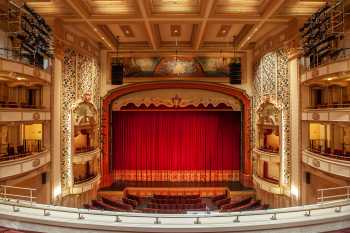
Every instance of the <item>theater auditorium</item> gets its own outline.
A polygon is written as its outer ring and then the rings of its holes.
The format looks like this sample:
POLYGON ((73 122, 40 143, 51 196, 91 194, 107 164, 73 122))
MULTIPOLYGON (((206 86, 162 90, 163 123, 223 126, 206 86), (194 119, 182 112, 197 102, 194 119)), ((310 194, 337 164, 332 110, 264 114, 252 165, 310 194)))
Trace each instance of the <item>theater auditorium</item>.
POLYGON ((217 232, 276 233, 299 232, 350 233, 350 0, 0 0, 0 233, 96 233, 217 232))

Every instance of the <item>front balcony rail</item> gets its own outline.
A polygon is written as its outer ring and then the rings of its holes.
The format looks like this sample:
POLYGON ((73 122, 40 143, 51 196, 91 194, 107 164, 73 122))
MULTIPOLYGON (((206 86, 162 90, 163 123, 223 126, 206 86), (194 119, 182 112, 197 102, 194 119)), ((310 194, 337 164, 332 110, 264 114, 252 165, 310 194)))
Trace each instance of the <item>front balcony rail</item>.
POLYGON ((91 174, 93 175, 89 175, 83 178, 79 178, 74 180, 74 184, 76 185, 80 184, 93 180, 95 177, 96 179, 97 174, 91 174))
POLYGON ((2 58, 8 60, 19 62, 24 64, 33 66, 48 71, 50 70, 50 66, 48 65, 49 59, 50 58, 44 58, 47 60, 47 64, 44 63, 46 62, 40 63, 36 62, 35 59, 31 59, 30 57, 34 58, 35 57, 34 54, 28 54, 28 56, 23 55, 20 50, 16 50, 7 48, 0 48, 0 58, 2 58))
POLYGON ((319 148, 311 148, 313 147, 306 149, 313 153, 315 153, 323 156, 332 158, 337 159, 345 160, 350 161, 350 152, 346 152, 341 150, 335 150, 332 152, 330 148, 323 149, 319 148))
POLYGON ((350 108, 350 102, 345 102, 343 103, 333 103, 329 104, 325 103, 326 104, 321 104, 313 105, 306 107, 306 110, 311 110, 322 109, 326 109, 343 108, 350 108))
MULTIPOLYGON (((64 216, 63 222, 71 221, 84 228, 81 224, 89 224, 89 228, 93 226, 92 224, 114 225, 110 227, 117 227, 119 223, 126 222, 121 226, 136 228, 141 226, 137 224, 140 220, 143 226, 151 226, 155 224, 161 224, 165 227, 180 227, 181 229, 186 225, 191 224, 199 226, 201 224, 206 228, 217 221, 221 224, 230 224, 226 226, 234 227, 231 223, 240 224, 252 224, 252 219, 256 218, 257 221, 267 222, 279 220, 290 220, 293 213, 293 221, 311 221, 309 217, 313 215, 327 217, 335 214, 341 216, 348 215, 350 210, 350 199, 335 201, 312 205, 301 206, 289 208, 271 209, 265 210, 222 213, 213 213, 207 212, 199 214, 148 214, 125 212, 104 211, 81 209, 39 204, 11 199, 0 199, 0 203, 2 210, 7 207, 15 213, 19 212, 22 217, 26 215, 30 218, 39 218, 46 221, 51 220, 54 225, 64 216), (76 220, 81 221, 77 224, 76 220)), ((9 212, 10 216, 14 214, 9 212)), ((27 219, 26 222, 31 221, 27 219)))
POLYGON ((258 150, 265 152, 274 154, 278 154, 279 153, 279 149, 273 149, 266 147, 259 147, 258 150))
POLYGON ((77 154, 89 152, 96 150, 98 148, 95 146, 85 146, 87 147, 83 147, 75 148, 75 153, 77 154))
POLYGON ((0 197, 5 198, 3 199, 12 198, 28 200, 31 205, 33 204, 33 202, 36 198, 33 194, 36 190, 37 189, 30 188, 26 188, 13 186, 5 185, 0 185, 0 197), (18 192, 24 192, 24 194, 18 194, 18 192), (26 194, 27 193, 29 194, 26 194))
POLYGON ((317 198, 318 202, 322 202, 339 199, 349 199, 350 201, 350 186, 345 186, 341 187, 337 187, 320 189, 317 190, 318 197, 317 198))

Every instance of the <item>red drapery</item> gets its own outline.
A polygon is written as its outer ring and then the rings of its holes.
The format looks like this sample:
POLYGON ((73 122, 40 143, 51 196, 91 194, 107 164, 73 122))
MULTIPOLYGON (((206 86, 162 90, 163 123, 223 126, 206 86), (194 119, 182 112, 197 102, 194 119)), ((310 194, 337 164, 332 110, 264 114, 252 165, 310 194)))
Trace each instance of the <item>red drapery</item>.
MULTIPOLYGON (((241 119, 241 113, 230 111, 119 111, 113 113, 113 139, 112 148, 111 167, 114 173, 117 174, 116 180, 171 180, 175 178, 168 175, 169 172, 178 176, 177 171, 181 173, 180 180, 193 180, 186 171, 197 171, 205 176, 209 173, 216 176, 222 176, 216 180, 226 180, 225 176, 232 180, 232 171, 240 171, 241 119), (167 173, 166 179, 164 173, 167 173)), ((203 180, 208 180, 206 176, 203 180)))

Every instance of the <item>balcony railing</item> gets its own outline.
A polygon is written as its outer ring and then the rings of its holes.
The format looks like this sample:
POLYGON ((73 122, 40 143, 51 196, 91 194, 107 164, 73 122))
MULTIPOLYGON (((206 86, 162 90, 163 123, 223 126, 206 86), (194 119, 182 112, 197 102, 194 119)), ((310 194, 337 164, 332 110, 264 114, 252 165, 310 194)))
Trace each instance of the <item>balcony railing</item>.
POLYGON ((332 152, 330 148, 325 149, 327 150, 322 150, 318 148, 309 148, 308 150, 311 152, 324 156, 337 159, 346 160, 350 161, 350 152, 339 150, 335 150, 332 152))
POLYGON ((309 106, 305 109, 325 109, 342 108, 350 108, 350 102, 345 102, 347 103, 340 103, 324 104, 320 104, 312 106, 309 106))
POLYGON ((0 48, 0 58, 7 59, 5 60, 10 60, 33 66, 48 71, 50 70, 49 60, 51 59, 47 58, 44 58, 43 63, 37 63, 36 64, 35 59, 31 59, 29 58, 30 56, 34 57, 34 55, 30 54, 27 56, 23 55, 20 51, 6 48, 0 48))
POLYGON ((344 186, 342 187, 336 187, 330 188, 318 189, 317 192, 318 197, 317 198, 318 202, 322 202, 340 199, 349 199, 350 201, 350 186, 344 186))
POLYGON ((98 174, 90 174, 92 175, 88 175, 83 178, 79 178, 74 180, 74 184, 76 185, 77 184, 81 184, 89 181, 94 179, 97 175, 98 174))

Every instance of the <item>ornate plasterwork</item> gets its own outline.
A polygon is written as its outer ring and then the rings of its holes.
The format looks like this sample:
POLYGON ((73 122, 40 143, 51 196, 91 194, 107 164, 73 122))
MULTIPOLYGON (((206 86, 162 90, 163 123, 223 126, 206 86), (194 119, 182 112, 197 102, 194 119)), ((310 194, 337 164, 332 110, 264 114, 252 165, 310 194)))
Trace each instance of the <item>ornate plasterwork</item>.
POLYGON ((113 102, 112 107, 113 110, 119 110, 131 103, 138 107, 144 105, 147 107, 153 105, 157 107, 161 106, 161 105, 172 108, 179 108, 183 107, 192 106, 198 107, 200 105, 207 107, 210 105, 216 107, 220 104, 224 104, 227 106, 231 107, 233 111, 242 111, 242 106, 241 102, 237 99, 231 96, 216 92, 212 92, 204 90, 188 89, 170 89, 166 90, 159 90, 143 91, 126 95, 119 98, 113 102))
MULTIPOLYGON (((281 120, 280 124, 281 130, 281 144, 280 148, 281 158, 281 185, 288 186, 290 183, 290 147, 290 98, 288 72, 288 59, 287 52, 282 49, 269 53, 262 57, 260 61, 257 64, 255 70, 255 76, 253 86, 253 109, 260 109, 261 106, 267 102, 273 104, 281 113, 281 120)), ((253 122, 256 126, 258 119, 258 113, 256 110, 253 114, 253 122)), ((257 137, 257 131, 254 127, 253 138, 258 138, 257 137)), ((254 147, 256 147, 256 141, 253 139, 254 147)))
POLYGON ((61 109, 61 146, 62 150, 61 155, 61 179, 63 195, 69 194, 69 190, 73 185, 72 162, 72 118, 73 109, 75 109, 82 101, 86 101, 87 94, 91 103, 96 109, 99 109, 99 99, 100 93, 99 80, 100 74, 98 62, 96 58, 85 56, 80 54, 75 50, 71 48, 66 48, 64 51, 64 61, 62 82, 61 109))

